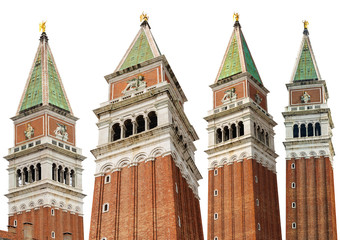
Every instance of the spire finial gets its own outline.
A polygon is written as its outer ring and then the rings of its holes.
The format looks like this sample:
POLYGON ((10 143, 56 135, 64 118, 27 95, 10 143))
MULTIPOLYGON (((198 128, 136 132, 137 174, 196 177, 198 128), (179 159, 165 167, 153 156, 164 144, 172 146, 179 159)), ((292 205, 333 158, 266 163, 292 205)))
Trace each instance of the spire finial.
POLYGON ((304 29, 308 29, 309 22, 306 20, 303 21, 304 25, 304 29))
POLYGON ((239 21, 239 14, 234 12, 233 16, 234 22, 235 20, 234 27, 239 27, 240 28, 241 27, 239 21))
POLYGON ((42 21, 39 25, 39 32, 45 32, 46 26, 46 21, 42 21))
POLYGON ((149 17, 148 15, 147 17, 147 14, 143 12, 140 16, 140 22, 148 21, 149 17))
POLYGON ((239 21, 239 14, 234 12, 233 17, 234 21, 237 22, 239 21))
POLYGON ((305 20, 303 21, 304 27, 303 35, 304 34, 305 35, 309 35, 308 27, 309 23, 307 20, 305 20))

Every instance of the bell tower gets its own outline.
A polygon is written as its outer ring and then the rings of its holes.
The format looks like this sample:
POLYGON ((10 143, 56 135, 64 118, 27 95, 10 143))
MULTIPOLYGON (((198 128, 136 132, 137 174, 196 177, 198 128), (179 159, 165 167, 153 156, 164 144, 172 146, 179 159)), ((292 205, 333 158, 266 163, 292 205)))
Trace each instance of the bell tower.
POLYGON ((289 104, 283 113, 285 119, 286 137, 284 144, 286 151, 286 233, 287 239, 337 239, 334 186, 333 169, 333 163, 334 151, 332 141, 332 130, 334 126, 332 121, 331 112, 327 104, 328 96, 326 81, 322 80, 311 45, 308 28, 308 22, 305 20, 302 41, 290 83, 286 84, 289 94, 289 104))
POLYGON ((199 138, 185 114, 183 106, 187 99, 166 58, 161 53, 150 30, 147 16, 143 14, 141 18, 142 23, 136 36, 114 73, 104 76, 109 85, 109 100, 93 111, 98 118, 99 138, 98 145, 92 152, 96 159, 96 170, 90 232, 89 238, 98 240, 107 239, 180 239, 203 240, 203 234, 198 192, 198 182, 202 177, 195 164, 194 155, 196 149, 193 142, 199 138))
POLYGON ((75 124, 78 119, 74 116, 65 91, 50 48, 45 30, 44 22, 41 26, 43 31, 41 35, 39 44, 19 106, 16 114, 12 119, 14 123, 15 141, 13 146, 5 157, 8 161, 9 189, 7 196, 9 204, 9 226, 16 231, 16 239, 24 239, 23 233, 28 228, 33 239, 63 239, 63 233, 72 234, 73 239, 84 239, 83 232, 83 200, 85 196, 82 192, 82 162, 85 158, 81 153, 81 149, 76 146, 75 124))
POLYGON ((276 240, 281 239, 281 234, 276 169, 276 161, 277 155, 274 148, 274 127, 276 123, 268 112, 267 103, 267 96, 269 92, 264 86, 250 52, 242 32, 238 14, 234 14, 235 22, 232 34, 215 82, 210 86, 213 91, 213 108, 205 119, 208 123, 208 150, 207 150, 209 166, 208 193, 208 240, 233 239, 260 239, 276 240))

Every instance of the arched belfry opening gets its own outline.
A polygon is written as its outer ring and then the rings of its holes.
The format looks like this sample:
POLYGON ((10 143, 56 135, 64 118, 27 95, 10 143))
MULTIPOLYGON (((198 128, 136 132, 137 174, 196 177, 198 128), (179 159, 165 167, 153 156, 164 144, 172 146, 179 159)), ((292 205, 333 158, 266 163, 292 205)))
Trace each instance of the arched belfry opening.
POLYGON ((155 111, 153 111, 148 114, 149 124, 149 129, 153 129, 153 128, 157 127, 158 123, 158 119, 155 111))

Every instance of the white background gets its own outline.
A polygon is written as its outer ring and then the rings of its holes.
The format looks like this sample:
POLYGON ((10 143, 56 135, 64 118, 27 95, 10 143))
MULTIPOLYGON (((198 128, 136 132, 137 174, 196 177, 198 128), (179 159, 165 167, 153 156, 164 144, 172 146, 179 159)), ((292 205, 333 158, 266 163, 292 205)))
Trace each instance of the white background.
MULTIPOLYGON (((301 21, 307 19, 310 23, 310 37, 321 75, 327 82, 330 97, 329 102, 335 126, 340 126, 339 111, 339 58, 340 54, 338 6, 336 1, 290 1, 181 1, 173 0, 169 1, 73 1, 0 1, 0 79, 1 83, 0 96, 1 111, 0 116, 0 156, 7 156, 7 149, 14 146, 14 132, 13 123, 9 118, 15 115, 39 42, 38 23, 47 19, 46 30, 54 57, 75 115, 80 118, 77 124, 77 146, 83 149, 83 154, 88 157, 84 162, 83 190, 86 195, 84 207, 84 217, 85 239, 88 238, 93 191, 95 163, 90 151, 96 147, 98 132, 95 124, 97 120, 92 110, 108 99, 108 86, 103 76, 112 73, 123 56, 139 29, 139 16, 144 11, 148 13, 153 34, 161 51, 167 58, 188 99, 185 105, 185 112, 198 133, 200 140, 196 142, 197 149, 196 162, 203 176, 200 189, 202 217, 205 232, 207 219, 207 157, 204 151, 207 147, 207 125, 203 118, 212 107, 212 92, 208 85, 213 84, 233 29, 232 15, 234 11, 240 12, 240 22, 247 42, 265 87, 270 90, 268 97, 269 112, 277 123, 275 141, 276 151, 279 155, 277 166, 283 240, 285 229, 285 174, 284 127, 281 113, 289 102, 285 84, 289 82, 302 37, 303 25, 301 21)), ((3 158, 0 162, 0 229, 7 230, 7 199, 4 195, 8 191, 7 161, 3 158)), ((337 209, 340 209, 339 183, 340 163, 335 156, 334 168, 337 209)), ((335 127, 333 141, 336 152, 339 148, 340 129, 335 127)))

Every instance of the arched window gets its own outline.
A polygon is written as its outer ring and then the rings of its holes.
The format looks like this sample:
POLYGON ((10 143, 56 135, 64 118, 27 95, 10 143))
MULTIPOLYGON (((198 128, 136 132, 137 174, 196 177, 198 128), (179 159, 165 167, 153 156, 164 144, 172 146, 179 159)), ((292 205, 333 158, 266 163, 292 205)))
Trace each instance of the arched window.
POLYGON ((36 166, 36 170, 37 168, 36 173, 36 180, 41 180, 41 165, 39 162, 36 166))
POLYGON ((259 139, 260 141, 261 134, 261 130, 259 125, 257 128, 256 135, 258 140, 259 139))
POLYGON ((105 184, 110 183, 111 178, 110 175, 106 175, 108 176, 105 176, 105 184))
POLYGON ((237 133, 236 124, 232 124, 231 127, 232 134, 232 138, 236 138, 237 137, 237 133))
POLYGON ((18 187, 22 185, 23 183, 22 178, 22 174, 20 169, 18 169, 17 172, 17 181, 16 186, 18 187))
POLYGON ((308 137, 314 136, 314 132, 313 125, 314 124, 310 123, 308 125, 308 137))
POLYGON ((23 179, 23 184, 26 185, 24 184, 28 183, 28 171, 26 167, 23 169, 23 176, 24 174, 23 179))
POLYGON ((149 122, 149 129, 153 129, 153 128, 157 127, 158 123, 157 115, 156 115, 155 111, 153 111, 148 114, 149 122))
POLYGON ((58 169, 58 182, 62 182, 63 180, 63 176, 62 171, 63 173, 62 166, 59 166, 58 169))
POLYGON ((222 132, 220 128, 218 128, 216 132, 216 144, 223 142, 222 141, 222 132))
POLYGON ((31 165, 29 169, 30 170, 29 173, 29 182, 31 183, 35 181, 35 169, 33 165, 31 165))
POLYGON ((300 129, 301 134, 299 135, 302 137, 306 137, 306 125, 305 124, 301 124, 300 129))
POLYGON ((113 125, 112 128, 112 141, 115 141, 120 139, 121 137, 121 128, 119 123, 117 123, 113 125))
POLYGON ((106 203, 104 204, 103 205, 103 212, 108 212, 109 210, 109 205, 110 204, 106 203))
POLYGON ((244 134, 244 125, 242 121, 238 123, 239 129, 239 136, 243 136, 244 134))
POLYGON ((68 185, 69 185, 70 178, 69 169, 67 168, 65 168, 64 175, 64 183, 68 185))
POLYGON ((144 116, 141 115, 136 118, 137 129, 137 133, 141 133, 141 132, 145 131, 145 121, 144 116))
POLYGON ((292 224, 292 229, 296 229, 296 223, 294 221, 292 224))
POLYGON ((230 135, 229 128, 230 127, 226 126, 224 128, 224 141, 230 140, 229 139, 230 135))
POLYGON ((296 123, 293 127, 293 136, 294 138, 298 138, 299 136, 299 128, 297 124, 296 123))
POLYGON ((321 126, 319 122, 318 121, 315 125, 315 136, 321 136, 321 126))
POLYGON ((256 123, 254 123, 253 128, 254 134, 255 139, 256 137, 256 123))
POLYGON ((52 180, 56 181, 57 179, 57 174, 56 176, 57 170, 56 164, 53 163, 52 168, 52 180))
POLYGON ((125 132, 124 137, 126 138, 132 135, 133 133, 133 125, 131 120, 129 119, 125 121, 124 124, 125 128, 125 132))
POLYGON ((70 175, 70 185, 73 187, 75 187, 75 174, 74 170, 71 170, 70 175))
POLYGON ((263 143, 265 138, 264 130, 265 129, 262 129, 260 139, 263 143))
POLYGON ((265 137, 265 143, 268 147, 269 145, 269 136, 268 132, 266 132, 265 137))

